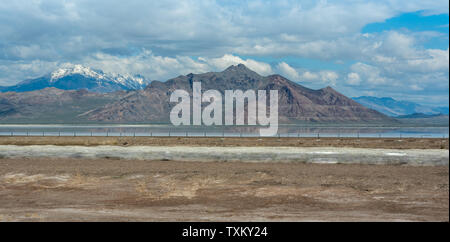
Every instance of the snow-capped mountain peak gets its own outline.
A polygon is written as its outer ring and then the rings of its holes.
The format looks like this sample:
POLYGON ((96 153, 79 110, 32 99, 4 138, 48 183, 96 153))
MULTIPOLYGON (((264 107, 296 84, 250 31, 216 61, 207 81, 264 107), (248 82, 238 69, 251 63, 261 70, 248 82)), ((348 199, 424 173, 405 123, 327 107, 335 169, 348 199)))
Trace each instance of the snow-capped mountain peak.
POLYGON ((139 75, 135 75, 127 74, 122 75, 117 73, 105 73, 100 70, 95 70, 89 67, 86 67, 82 65, 77 64, 75 65, 67 65, 51 73, 51 77, 50 82, 53 82, 64 77, 77 74, 89 78, 96 79, 99 85, 102 85, 102 82, 116 83, 125 87, 124 89, 142 89, 150 82, 143 77, 139 75))
POLYGON ((88 67, 85 67, 81 65, 71 65, 73 66, 65 67, 61 68, 51 73, 51 81, 54 80, 59 79, 65 76, 70 75, 79 74, 88 77, 99 79, 104 79, 106 78, 103 72, 99 71, 99 72, 95 71, 88 67))
POLYGON ((37 90, 49 87, 53 87, 64 90, 85 89, 95 92, 109 92, 121 90, 137 90, 145 88, 150 82, 150 81, 142 76, 138 75, 112 73, 108 73, 78 64, 63 64, 60 68, 52 72, 48 75, 34 79, 24 81, 13 86, 3 88, 1 91, 30 91, 37 90))

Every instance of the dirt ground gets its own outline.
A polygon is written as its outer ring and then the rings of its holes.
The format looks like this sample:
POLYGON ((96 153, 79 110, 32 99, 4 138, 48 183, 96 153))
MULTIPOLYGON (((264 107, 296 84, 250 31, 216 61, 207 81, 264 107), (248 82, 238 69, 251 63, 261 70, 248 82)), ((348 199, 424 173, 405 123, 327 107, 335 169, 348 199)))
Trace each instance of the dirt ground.
POLYGON ((0 221, 449 221, 449 166, 425 166, 357 165, 277 163, 206 162, 150 161, 140 160, 94 159, 21 158, 17 159, 0 159, 0 221))
POLYGON ((224 138, 216 137, 37 137, 16 137, 9 137, 5 136, 0 138, 0 145, 81 145, 85 146, 108 145, 119 145, 124 146, 137 145, 160 146, 178 146, 182 145, 195 146, 264 146, 277 147, 281 146, 288 147, 344 147, 367 148, 416 149, 449 149, 449 139, 433 138, 331 138, 289 138, 285 137, 279 138, 268 137, 262 138, 254 138, 248 137, 238 138, 228 137, 224 138))

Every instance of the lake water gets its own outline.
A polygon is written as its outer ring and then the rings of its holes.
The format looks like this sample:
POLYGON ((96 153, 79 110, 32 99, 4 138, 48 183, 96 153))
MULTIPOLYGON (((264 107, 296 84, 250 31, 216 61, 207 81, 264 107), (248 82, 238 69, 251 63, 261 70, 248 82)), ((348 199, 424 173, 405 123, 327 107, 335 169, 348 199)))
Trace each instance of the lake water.
MULTIPOLYGON (((243 126, 245 127, 227 126, 203 127, 192 127, 181 126, 177 127, 169 125, 64 125, 57 124, 53 125, 0 125, 0 136, 180 136, 199 137, 203 136, 212 137, 259 137, 259 127, 243 126)), ((359 126, 355 127, 347 126, 336 126, 332 127, 316 126, 287 125, 279 127, 278 132, 280 137, 361 137, 410 138, 449 138, 449 127, 368 127, 359 126)))

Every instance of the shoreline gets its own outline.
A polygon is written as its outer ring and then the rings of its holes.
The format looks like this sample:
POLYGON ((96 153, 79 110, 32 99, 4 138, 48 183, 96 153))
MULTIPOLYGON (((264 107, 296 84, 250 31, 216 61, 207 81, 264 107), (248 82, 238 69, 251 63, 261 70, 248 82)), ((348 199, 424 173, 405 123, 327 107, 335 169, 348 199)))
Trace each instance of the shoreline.
POLYGON ((20 137, 16 136, 12 137, 6 137, 0 137, 0 145, 19 145, 23 146, 30 145, 84 146, 114 145, 123 146, 196 146, 221 147, 323 147, 341 147, 364 148, 399 149, 449 149, 449 138, 330 138, 326 137, 322 138, 284 137, 266 137, 262 138, 252 137, 227 137, 223 138, 219 137, 123 137, 93 137, 87 136, 65 137, 40 137, 36 136, 32 137, 20 137))

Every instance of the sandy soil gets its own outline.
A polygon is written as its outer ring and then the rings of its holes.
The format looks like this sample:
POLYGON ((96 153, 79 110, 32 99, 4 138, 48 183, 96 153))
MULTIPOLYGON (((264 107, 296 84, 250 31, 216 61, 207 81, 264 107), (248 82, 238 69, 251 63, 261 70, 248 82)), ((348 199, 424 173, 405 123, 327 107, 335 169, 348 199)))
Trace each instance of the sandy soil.
POLYGON ((0 221, 449 221, 449 166, 424 167, 379 165, 351 165, 283 163, 195 162, 96 159, 19 158, 15 159, 0 159, 0 221))
POLYGON ((83 145, 87 146, 106 145, 115 145, 130 146, 137 145, 160 146, 178 146, 182 145, 195 146, 264 146, 277 147, 281 146, 288 147, 341 147, 403 149, 449 149, 449 139, 431 138, 359 138, 361 139, 353 138, 288 138, 284 137, 280 138, 246 138, 235 138, 229 137, 225 138, 215 137, 25 137, 9 137, 5 136, 0 138, 0 145, 83 145))

